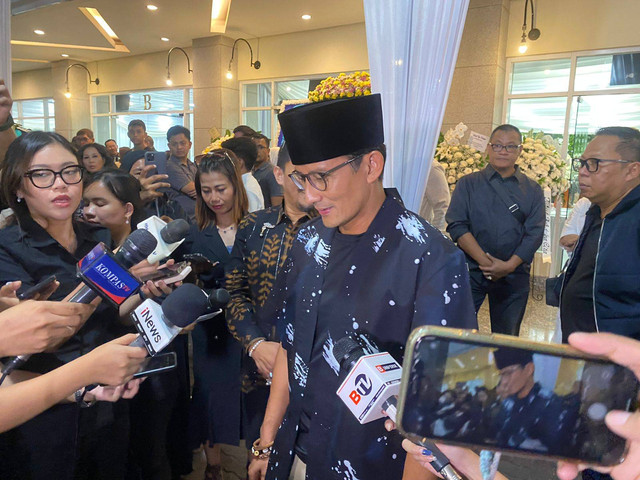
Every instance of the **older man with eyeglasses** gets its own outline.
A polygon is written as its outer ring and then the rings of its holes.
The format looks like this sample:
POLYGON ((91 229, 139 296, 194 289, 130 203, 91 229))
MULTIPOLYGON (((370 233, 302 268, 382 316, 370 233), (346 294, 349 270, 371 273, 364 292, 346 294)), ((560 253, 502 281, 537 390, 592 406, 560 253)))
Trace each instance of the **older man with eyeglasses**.
POLYGON ((584 226, 565 274, 561 294, 561 322, 564 343, 571 333, 578 331, 588 332, 605 331, 640 339, 640 133, 637 129, 626 127, 607 127, 599 130, 594 138, 587 146, 581 157, 573 160, 573 168, 577 171, 581 194, 593 203, 587 214, 584 226))
POLYGON ((518 336, 528 299, 530 276, 530 265, 543 239, 545 217, 543 192, 539 185, 519 171, 516 161, 522 150, 522 136, 516 126, 506 124, 498 127, 492 132, 487 152, 489 164, 484 170, 464 176, 457 182, 446 217, 447 231, 466 255, 470 273, 471 286, 476 313, 479 309, 488 294, 492 332, 518 336))

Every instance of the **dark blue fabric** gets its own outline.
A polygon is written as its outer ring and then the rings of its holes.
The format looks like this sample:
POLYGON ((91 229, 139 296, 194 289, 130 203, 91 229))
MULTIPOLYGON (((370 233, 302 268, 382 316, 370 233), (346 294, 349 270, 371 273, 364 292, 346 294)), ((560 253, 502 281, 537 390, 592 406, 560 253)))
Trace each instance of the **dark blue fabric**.
MULTIPOLYGON (((515 174, 504 179, 489 165, 484 170, 466 175, 459 180, 451 197, 451 203, 446 214, 447 230, 454 242, 466 233, 471 233, 482 248, 495 257, 505 261, 515 254, 523 260, 523 265, 517 268, 528 271, 527 264, 531 263, 536 251, 542 243, 545 221, 544 197, 540 185, 522 174, 517 167, 515 174), (489 183, 491 179, 496 182, 501 182, 504 188, 519 206, 525 217, 524 224, 517 220, 489 183)), ((477 262, 467 255, 470 268, 477 266, 477 262)))
MULTIPOLYGON (((614 209, 603 220, 596 262, 593 292, 596 324, 594 330, 619 334, 640 340, 640 185, 626 195, 614 209)), ((587 213, 584 227, 566 271, 563 287, 575 272, 578 263, 581 257, 585 236, 594 220, 600 216, 600 208, 594 204, 587 213)), ((569 325, 562 324, 564 339, 572 332, 569 325)))

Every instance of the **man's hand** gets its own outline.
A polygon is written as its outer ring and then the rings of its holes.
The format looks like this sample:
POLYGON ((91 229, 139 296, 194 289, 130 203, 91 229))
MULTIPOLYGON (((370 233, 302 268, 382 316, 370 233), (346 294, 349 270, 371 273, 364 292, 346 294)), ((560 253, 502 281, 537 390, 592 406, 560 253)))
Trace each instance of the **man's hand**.
POLYGON ((248 469, 248 480, 264 480, 266 476, 266 472, 268 464, 268 458, 261 459, 253 458, 250 463, 248 469))
MULTIPOLYGON (((130 344, 137 338, 137 334, 129 334, 99 346, 79 359, 84 363, 90 383, 97 383, 109 386, 122 386, 131 380, 133 374, 137 372, 147 355, 147 349, 139 347, 131 347, 130 344)), ((125 389, 123 388, 120 393, 125 393, 125 389)))
POLYGON ((5 84, 4 79, 0 78, 0 124, 4 124, 8 119, 11 112, 12 104, 13 102, 8 89, 5 84))
POLYGON ((16 292, 20 288, 22 281, 14 281, 12 282, 8 282, 0 288, 0 311, 4 311, 10 308, 19 304, 20 302, 17 297, 16 292))
POLYGON ((88 392, 84 395, 84 400, 88 402, 95 400, 99 401, 116 402, 121 399, 131 399, 139 392, 139 386, 143 379, 133 379, 124 384, 116 386, 99 386, 88 392))
POLYGON ((142 168, 139 174, 138 180, 140 181, 142 187, 141 196, 142 201, 146 204, 163 195, 164 193, 157 191, 162 188, 170 188, 171 186, 168 182, 164 181, 168 178, 168 175, 162 174, 149 175, 150 172, 156 168, 155 165, 147 165, 142 168))
POLYGON ((266 379, 270 379, 275 363, 277 354, 280 348, 280 344, 276 342, 264 341, 259 344, 252 353, 252 357, 257 367, 259 373, 266 379))
POLYGON ((561 237, 559 242, 562 247, 568 252, 572 252, 575 248, 578 238, 579 240, 579 235, 575 234, 569 234, 562 237, 561 237))
POLYGON ((514 271, 516 267, 512 263, 511 261, 505 261, 498 259, 494 257, 488 253, 486 253, 487 258, 491 261, 491 265, 487 266, 479 266, 480 270, 482 271, 484 276, 491 281, 495 281, 508 275, 514 271))
MULTIPOLYGON (((573 480, 579 472, 590 467, 604 473, 608 473, 616 480, 636 479, 640 477, 640 412, 610 411, 605 418, 605 422, 610 430, 629 441, 629 449, 623 463, 614 467, 604 468, 596 468, 581 464, 579 465, 563 462, 558 463, 558 477, 562 480, 573 480)), ((618 364, 628 367, 640 380, 640 342, 628 338, 606 333, 598 334, 574 333, 569 336, 569 343, 574 347, 587 353, 606 357, 618 364)))
POLYGON ((56 348, 77 332, 94 310, 96 306, 72 303, 27 300, 0 313, 0 355, 7 356, 35 353, 56 348))

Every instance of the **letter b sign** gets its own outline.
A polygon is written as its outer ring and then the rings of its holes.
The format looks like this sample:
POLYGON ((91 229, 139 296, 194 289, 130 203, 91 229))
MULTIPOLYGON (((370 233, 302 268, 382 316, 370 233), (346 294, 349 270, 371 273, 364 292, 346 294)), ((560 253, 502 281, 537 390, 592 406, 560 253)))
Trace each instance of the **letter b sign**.
POLYGON ((360 402, 361 398, 361 397, 355 390, 350 393, 349 397, 353 402, 356 405, 360 402))

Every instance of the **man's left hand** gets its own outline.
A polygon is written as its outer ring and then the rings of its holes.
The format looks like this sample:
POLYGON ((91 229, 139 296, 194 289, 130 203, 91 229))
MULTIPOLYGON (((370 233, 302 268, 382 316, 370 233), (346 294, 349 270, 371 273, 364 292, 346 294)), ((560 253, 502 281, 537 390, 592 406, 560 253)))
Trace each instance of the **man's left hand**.
POLYGON ((481 266, 479 267, 483 273, 483 274, 488 280, 495 281, 508 275, 513 272, 515 268, 511 264, 510 262, 501 260, 492 256, 488 253, 486 253, 487 257, 491 260, 492 264, 489 266, 481 266))

